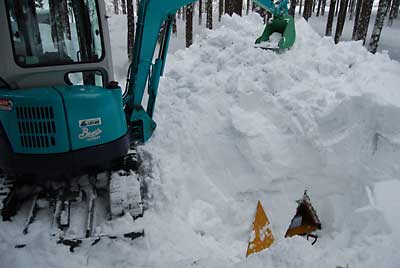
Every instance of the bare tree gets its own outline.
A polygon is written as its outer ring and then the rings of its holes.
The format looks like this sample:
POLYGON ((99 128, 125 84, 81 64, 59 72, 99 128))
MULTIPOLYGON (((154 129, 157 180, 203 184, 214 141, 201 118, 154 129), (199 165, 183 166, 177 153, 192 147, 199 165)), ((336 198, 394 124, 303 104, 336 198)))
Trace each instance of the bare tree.
POLYGON ((221 18, 224 12, 224 0, 219 0, 219 16, 218 20, 221 21, 221 18))
POLYGON ((121 6, 123 14, 126 15, 127 13, 126 0, 121 0, 121 6))
POLYGON ((387 16, 388 15, 392 4, 392 0, 388 0, 387 9, 386 7, 385 16, 387 16))
POLYGON ((117 0, 113 0, 114 12, 117 16, 119 13, 119 1, 117 0))
POLYGON ((71 29, 70 24, 69 17, 69 13, 67 0, 61 0, 62 4, 62 14, 63 28, 66 34, 67 39, 70 40, 72 39, 71 29))
POLYGON ((356 2, 356 0, 352 0, 350 1, 349 14, 349 20, 351 21, 353 19, 353 15, 356 2))
POLYGON ((177 25, 176 14, 174 17, 172 28, 172 33, 176 35, 177 35, 177 25))
POLYGON ((127 38, 128 42, 127 46, 128 52, 128 56, 131 61, 134 47, 135 23, 135 18, 134 11, 133 0, 127 0, 127 18, 128 34, 127 38))
POLYGON ((250 0, 247 0, 246 3, 246 15, 250 14, 249 13, 250 7, 250 0))
POLYGON ((325 15, 326 1, 327 0, 322 0, 321 15, 322 16, 324 16, 325 15))
MULTIPOLYGON (((62 1, 56 0, 50 0, 49 2, 50 16, 50 21, 52 37, 53 41, 57 44, 57 48, 60 53, 67 54, 67 52, 64 35, 65 30, 64 28, 65 24, 65 20, 63 19, 57 19, 60 18, 64 18, 64 5, 62 1)), ((36 11, 35 13, 31 12, 36 16, 36 11)), ((32 12, 34 8, 35 7, 33 7, 32 12)))
POLYGON ((303 4, 303 0, 300 0, 299 5, 299 16, 301 13, 303 4))
POLYGON ((206 22, 206 26, 208 29, 212 29, 213 27, 213 22, 212 17, 213 7, 212 5, 213 1, 211 0, 206 0, 206 8, 207 12, 205 13, 207 13, 206 22))
POLYGON ((334 40, 336 45, 338 43, 342 34, 346 18, 348 4, 349 0, 340 0, 340 7, 339 14, 337 22, 336 31, 334 40))
POLYGON ((316 13, 317 18, 320 14, 321 7, 322 3, 322 0, 318 0, 317 15, 316 13))
POLYGON ((336 2, 335 15, 336 17, 338 14, 340 0, 337 0, 336 2))
POLYGON ((203 11, 202 4, 202 0, 199 0, 199 6, 198 4, 199 14, 198 12, 199 18, 198 16, 199 20, 198 18, 199 21, 198 22, 200 26, 202 23, 202 15, 203 11))
POLYGON ((296 2, 298 1, 294 0, 291 0, 290 2, 289 13, 293 18, 295 14, 296 2))
POLYGON ((179 10, 178 8, 177 15, 178 19, 181 19, 182 11, 181 7, 179 10))
POLYGON ((225 14, 229 14, 231 17, 233 14, 233 1, 235 0, 225 0, 225 14))
POLYGON ((352 39, 355 40, 356 40, 357 36, 357 34, 359 23, 358 24, 361 9, 363 0, 357 0, 356 9, 354 24, 353 28, 352 39))
POLYGON ((186 6, 186 46, 187 48, 191 46, 193 43, 193 3, 186 6))
POLYGON ((326 31, 325 35, 327 36, 331 36, 332 32, 332 28, 334 16, 335 8, 336 4, 336 0, 331 0, 330 3, 329 11, 328 16, 327 22, 326 31))
POLYGON ((308 21, 308 18, 310 18, 312 13, 312 10, 313 0, 305 0, 304 4, 304 8, 303 15, 304 19, 308 21))
POLYGON ((393 0, 389 16, 389 21, 388 23, 390 27, 393 23, 393 20, 397 18, 398 17, 400 2, 400 0, 393 0))
POLYGON ((384 22, 386 10, 387 10, 388 0, 380 0, 376 18, 370 42, 370 50, 372 53, 376 53, 382 29, 384 22))
POLYGON ((363 44, 365 44, 368 30, 371 13, 372 12, 373 0, 364 0, 361 10, 360 15, 358 22, 356 40, 363 40, 363 44))
POLYGON ((240 16, 242 16, 243 2, 243 0, 233 0, 232 2, 231 0, 233 7, 233 12, 239 15, 240 16))

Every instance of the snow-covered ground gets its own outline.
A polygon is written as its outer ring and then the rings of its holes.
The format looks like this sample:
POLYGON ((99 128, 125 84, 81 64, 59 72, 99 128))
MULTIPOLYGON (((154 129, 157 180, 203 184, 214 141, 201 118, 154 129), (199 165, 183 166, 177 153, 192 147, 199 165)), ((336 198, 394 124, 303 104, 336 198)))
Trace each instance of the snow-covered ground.
MULTIPOLYGON (((391 60, 387 54, 372 55, 358 42, 342 42, 335 46, 331 38, 322 38, 302 19, 296 21, 297 41, 291 50, 281 54, 254 48, 254 41, 263 29, 262 20, 255 14, 242 17, 224 17, 217 30, 211 31, 200 31, 196 42, 190 49, 180 50, 169 56, 165 76, 161 81, 155 117, 158 127, 151 142, 139 148, 151 171, 147 180, 149 189, 148 208, 141 222, 145 227, 145 237, 133 241, 104 239, 93 246, 84 245, 71 254, 65 246, 57 245, 41 227, 41 222, 33 222, 29 237, 23 237, 20 229, 10 223, 0 223, 0 267, 280 267, 400 267, 399 193, 400 119, 400 63, 391 60), (296 209, 295 200, 301 197, 306 188, 322 223, 319 241, 313 247, 306 239, 299 237, 284 239, 284 234, 296 209), (251 223, 258 200, 261 200, 268 215, 276 240, 271 249, 245 258, 251 223), (22 240, 28 245, 20 250, 13 247, 22 240)), ((123 32, 116 23, 112 28, 114 44, 117 77, 123 80, 126 68, 123 32)))

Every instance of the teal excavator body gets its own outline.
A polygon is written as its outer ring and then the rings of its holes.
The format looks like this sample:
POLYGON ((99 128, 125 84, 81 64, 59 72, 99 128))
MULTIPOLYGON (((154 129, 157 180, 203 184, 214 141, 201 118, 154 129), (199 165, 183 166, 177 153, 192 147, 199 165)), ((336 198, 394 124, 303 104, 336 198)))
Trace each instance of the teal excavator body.
POLYGON ((138 9, 138 17, 133 55, 133 59, 130 66, 126 93, 122 95, 122 90, 113 79, 110 39, 108 28, 105 2, 96 0, 74 0, 44 1, 43 6, 32 0, 0 0, 0 32, 5 33, 0 44, 0 55, 3 61, 0 67, 0 170, 11 176, 20 177, 58 178, 107 170, 113 161, 126 155, 132 144, 148 141, 156 126, 153 116, 159 81, 164 69, 171 32, 173 15, 180 8, 196 0, 141 0, 138 9), (161 28, 162 30, 158 56, 153 60, 161 28), (143 108, 143 98, 147 89, 148 96, 147 107, 143 108), (66 4, 69 8, 63 9, 66 4))
POLYGON ((287 6, 288 4, 288 0, 284 0, 279 2, 275 4, 272 0, 254 0, 254 2, 270 12, 273 16, 273 19, 269 22, 267 24, 261 36, 256 40, 256 44, 269 41, 270 37, 273 33, 280 33, 282 36, 278 44, 278 48, 275 49, 279 51, 291 48, 295 42, 296 38, 296 34, 295 27, 294 18, 288 14, 288 10, 287 6))

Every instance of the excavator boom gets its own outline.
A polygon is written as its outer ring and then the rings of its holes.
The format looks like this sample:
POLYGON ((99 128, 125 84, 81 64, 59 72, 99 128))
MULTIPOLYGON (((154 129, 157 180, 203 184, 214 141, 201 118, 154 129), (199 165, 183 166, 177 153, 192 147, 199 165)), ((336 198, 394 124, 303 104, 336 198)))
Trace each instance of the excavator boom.
POLYGON ((173 16, 179 8, 188 4, 195 2, 195 0, 176 0, 172 1, 142 0, 138 10, 138 18, 136 34, 132 60, 128 77, 127 93, 124 98, 125 110, 130 127, 133 134, 132 137, 135 141, 144 142, 150 138, 156 126, 155 122, 152 119, 157 96, 159 80, 163 73, 166 60, 173 20, 173 16), (157 46, 157 42, 162 28, 163 28, 159 54, 153 63, 154 54, 157 46), (146 110, 143 109, 142 103, 146 86, 147 85, 149 97, 146 110))

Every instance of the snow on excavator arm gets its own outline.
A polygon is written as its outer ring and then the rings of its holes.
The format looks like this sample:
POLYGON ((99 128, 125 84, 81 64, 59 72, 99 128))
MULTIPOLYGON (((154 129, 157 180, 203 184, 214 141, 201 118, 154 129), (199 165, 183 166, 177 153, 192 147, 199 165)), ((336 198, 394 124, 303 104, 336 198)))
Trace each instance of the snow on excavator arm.
POLYGON ((170 0, 166 1, 154 0, 142 0, 138 9, 138 19, 132 60, 128 77, 127 92, 124 97, 125 111, 132 134, 133 141, 146 142, 151 136, 156 126, 153 118, 152 120, 159 82, 164 70, 173 21, 173 16, 179 8, 188 4, 195 2, 197 0, 170 0), (153 64, 153 57, 156 47, 159 34, 163 24, 165 25, 159 54, 153 64), (142 102, 146 86, 147 84, 149 97, 146 110, 143 109, 142 102))

